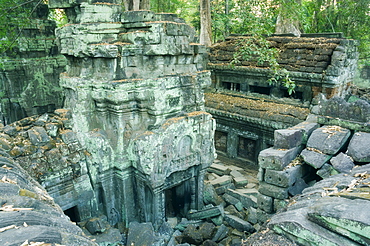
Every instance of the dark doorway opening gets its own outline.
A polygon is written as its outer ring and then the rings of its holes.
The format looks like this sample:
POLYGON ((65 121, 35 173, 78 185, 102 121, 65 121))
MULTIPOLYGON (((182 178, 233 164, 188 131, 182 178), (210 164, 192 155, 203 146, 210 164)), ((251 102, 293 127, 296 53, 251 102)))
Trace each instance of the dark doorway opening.
POLYGON ((249 91, 253 93, 257 93, 266 95, 270 95, 271 89, 270 87, 265 87, 259 86, 249 85, 249 91))
POLYGON ((238 156, 254 161, 255 161, 256 157, 256 141, 252 139, 241 137, 239 137, 238 152, 238 156))
POLYGON ((240 91, 240 84, 238 83, 226 82, 222 82, 222 87, 225 89, 235 91, 240 91))
POLYGON ((73 206, 75 207, 72 207, 64 211, 64 214, 68 216, 72 222, 80 222, 80 220, 77 206, 73 206))
POLYGON ((215 143, 215 146, 216 150, 221 151, 227 153, 227 133, 218 131, 216 129, 214 138, 215 143))
POLYGON ((186 217, 187 214, 190 209, 191 201, 191 192, 190 183, 189 181, 185 181, 179 185, 166 190, 165 191, 165 204, 166 216, 167 218, 172 217, 186 217))

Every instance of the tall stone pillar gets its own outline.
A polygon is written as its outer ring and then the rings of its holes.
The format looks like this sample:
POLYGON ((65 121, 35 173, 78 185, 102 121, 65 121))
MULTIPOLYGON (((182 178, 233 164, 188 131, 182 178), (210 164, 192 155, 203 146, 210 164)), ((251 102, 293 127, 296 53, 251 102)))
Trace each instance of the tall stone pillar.
MULTIPOLYGON (((74 129, 94 160, 98 160, 100 150, 95 146, 104 146, 107 156, 100 157, 100 163, 89 167, 93 177, 110 184, 99 184, 105 187, 114 184, 110 193, 123 223, 127 225, 131 221, 149 221, 157 223, 165 220, 166 211, 165 202, 165 191, 186 182, 190 179, 203 180, 204 172, 194 173, 194 166, 204 171, 212 162, 216 153, 213 146, 214 121, 210 115, 204 111, 204 99, 203 90, 211 83, 209 71, 204 70, 206 63, 206 47, 193 42, 195 31, 174 14, 155 14, 149 11, 136 11, 122 12, 121 2, 95 2, 67 3, 50 0, 50 7, 66 8, 70 23, 57 31, 61 52, 65 55, 68 61, 67 71, 61 76, 61 84, 66 93, 65 107, 71 108, 74 118, 74 129), (105 141, 96 143, 87 139, 88 133, 97 128, 104 129, 105 141), (144 212, 144 216, 133 213, 138 207, 144 212), (183 173, 185 178, 179 176, 174 173, 183 173)), ((196 190, 197 196, 203 190, 196 190)), ((107 209, 112 204, 106 204, 107 209)))

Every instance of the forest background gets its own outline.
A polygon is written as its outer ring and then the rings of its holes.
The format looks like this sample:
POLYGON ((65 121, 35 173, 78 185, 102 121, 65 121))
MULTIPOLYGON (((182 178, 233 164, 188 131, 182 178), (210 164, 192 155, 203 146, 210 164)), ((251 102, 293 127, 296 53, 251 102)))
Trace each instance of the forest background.
MULTIPOLYGON (((208 23, 211 43, 221 41, 231 34, 248 34, 262 36, 273 34, 277 30, 289 26, 301 33, 326 33, 341 32, 347 38, 355 39, 360 41, 359 51, 360 55, 359 66, 370 66, 370 0, 150 0, 150 9, 155 12, 175 13, 185 19, 187 23, 193 26, 199 33, 201 29, 202 6, 210 6, 210 23, 208 23)), ((35 6, 45 2, 45 0, 0 0, 0 54, 4 55, 10 49, 22 32, 30 18, 36 18, 40 9, 35 6)), ((56 20, 59 26, 67 23, 66 17, 62 11, 55 10, 50 12, 50 18, 56 20)))

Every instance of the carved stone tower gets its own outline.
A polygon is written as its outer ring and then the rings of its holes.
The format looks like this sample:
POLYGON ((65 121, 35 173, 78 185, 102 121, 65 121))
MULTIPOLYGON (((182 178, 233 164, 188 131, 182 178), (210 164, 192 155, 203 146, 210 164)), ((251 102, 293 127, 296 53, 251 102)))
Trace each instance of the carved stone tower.
POLYGON ((194 30, 174 14, 155 14, 149 11, 122 12, 121 2, 93 2, 70 3, 49 1, 50 8, 65 8, 70 23, 56 31, 61 50, 68 60, 67 70, 61 77, 61 85, 66 93, 65 107, 72 109, 74 122, 73 128, 82 143, 91 154, 88 168, 98 205, 112 221, 118 219, 126 223, 133 221, 151 221, 158 227, 167 216, 186 216, 189 209, 200 209, 203 205, 203 179, 206 168, 212 163, 215 155, 213 140, 215 123, 210 114, 203 112, 204 104, 203 89, 211 83, 209 72, 204 70, 205 64, 206 48, 193 42, 194 30), (102 129, 101 138, 90 138, 94 133, 95 129, 102 129))

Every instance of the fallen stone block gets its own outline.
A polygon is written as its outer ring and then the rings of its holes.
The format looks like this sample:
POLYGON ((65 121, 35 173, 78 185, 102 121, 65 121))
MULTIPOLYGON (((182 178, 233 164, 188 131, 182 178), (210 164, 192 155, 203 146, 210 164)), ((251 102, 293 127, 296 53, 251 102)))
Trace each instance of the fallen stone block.
POLYGON ((308 185, 302 178, 298 178, 294 184, 290 187, 289 186, 288 193, 292 196, 294 196, 302 193, 303 190, 308 187, 308 185))
POLYGON ((339 151, 346 143, 349 138, 351 133, 348 129, 337 126, 324 126, 313 131, 307 142, 307 147, 316 149, 324 153, 324 154, 333 155, 339 152, 339 151))
POLYGON ((222 239, 226 238, 227 235, 229 231, 228 227, 227 227, 223 224, 219 226, 215 234, 212 239, 212 241, 216 242, 220 242, 222 239))
POLYGON ((347 155, 341 152, 338 155, 332 158, 331 158, 330 162, 335 170, 336 170, 341 173, 350 173, 350 172, 353 168, 355 166, 351 158, 347 155))
POLYGON ((300 165, 296 165, 298 166, 291 167, 283 171, 279 171, 266 169, 264 180, 267 183, 282 187, 288 187, 292 185, 297 179, 302 177, 302 166, 300 165))
POLYGON ((203 201, 205 205, 211 204, 216 205, 220 205, 218 204, 220 200, 218 197, 218 194, 217 194, 215 189, 211 184, 207 183, 206 182, 204 186, 203 197, 203 201))
POLYGON ((85 228, 92 234, 102 233, 107 230, 110 226, 107 220, 106 216, 101 216, 101 217, 89 219, 85 225, 85 228))
POLYGON ((261 151, 258 157, 259 166, 262 168, 275 170, 280 171, 281 171, 293 160, 294 160, 301 149, 300 147, 294 147, 296 148, 288 149, 289 150, 279 149, 269 148, 261 151))
POLYGON ((247 212, 248 210, 247 221, 254 225, 255 224, 259 223, 258 222, 257 209, 253 207, 249 207, 247 210, 247 212))
POLYGON ((236 229, 241 232, 243 232, 245 231, 250 233, 255 231, 254 227, 248 222, 241 219, 235 216, 231 215, 225 215, 224 220, 232 227, 236 229))
POLYGON ((261 182, 258 190, 260 193, 265 195, 268 196, 279 199, 285 199, 289 197, 288 193, 288 189, 290 188, 284 188, 272 185, 265 182, 261 182))
POLYGON ((227 204, 231 204, 231 205, 235 206, 235 207, 238 211, 242 211, 243 207, 242 203, 236 198, 226 193, 222 196, 222 197, 227 204))
POLYGON ((234 197, 239 200, 242 204, 244 208, 255 207, 257 207, 257 195, 259 194, 257 190, 255 189, 241 189, 243 190, 238 189, 238 190, 229 189, 225 192, 228 194, 234 197))
POLYGON ((336 174, 338 174, 338 171, 335 170, 333 166, 327 163, 326 163, 318 170, 317 170, 316 174, 324 179, 336 174))
POLYGON ((356 132, 350 141, 347 154, 352 157, 354 161, 359 162, 370 162, 370 153, 369 149, 370 143, 370 133, 360 132, 356 132))
POLYGON ((306 144, 309 137, 313 131, 319 127, 319 124, 310 122, 309 121, 305 121, 301 123, 299 123, 299 124, 287 129, 301 130, 303 131, 302 144, 306 144))
POLYGON ((208 218, 211 218, 219 215, 223 215, 224 213, 224 211, 223 206, 219 205, 220 206, 212 206, 207 207, 200 211, 198 211, 190 212, 188 215, 188 219, 195 220, 200 220, 208 218))
POLYGON ((208 168, 208 172, 211 172, 221 176, 223 175, 227 175, 230 174, 231 170, 226 166, 220 164, 214 163, 208 168))
POLYGON ((233 179, 234 181, 235 187, 237 188, 241 188, 245 187, 248 183, 248 179, 247 179, 244 177, 238 177, 233 179))
POLYGON ((221 215, 211 218, 211 221, 217 226, 219 226, 223 224, 223 215, 221 215))
POLYGON ((303 245, 338 245, 358 246, 358 244, 344 237, 339 236, 339 235, 328 230, 307 219, 307 214, 308 208, 301 208, 274 215, 268 225, 268 226, 278 233, 283 235, 290 239, 303 245))
POLYGON ((278 130, 274 130, 274 148, 277 149, 290 149, 302 145, 303 139, 303 131, 299 129, 282 129, 278 130))
POLYGON ((217 194, 220 195, 224 194, 228 189, 235 189, 235 187, 234 183, 231 183, 218 187, 215 188, 217 194))
POLYGON ((272 197, 261 194, 259 194, 257 198, 257 204, 258 208, 259 208, 264 211, 268 213, 272 213, 273 211, 274 206, 273 205, 274 199, 272 197))
POLYGON ((151 223, 150 222, 142 223, 134 222, 130 222, 127 240, 127 245, 154 245, 158 241, 158 237, 154 235, 154 229, 151 223))
POLYGON ((236 209, 234 205, 228 205, 228 206, 224 208, 225 214, 232 215, 239 217, 239 218, 244 219, 244 215, 236 209))
POLYGON ((280 199, 274 199, 274 212, 276 213, 281 211, 287 207, 289 203, 289 200, 287 199, 282 200, 280 199))
POLYGON ((225 176, 222 176, 214 180, 211 180, 209 183, 215 187, 215 188, 229 184, 232 182, 232 177, 228 175, 223 175, 225 176))
POLYGON ((316 169, 318 169, 322 167, 331 157, 332 156, 328 155, 316 151, 312 151, 307 149, 305 149, 301 152, 301 156, 303 157, 304 162, 305 162, 310 165, 316 169))
POLYGON ((241 188, 247 185, 248 183, 248 179, 238 171, 236 170, 232 170, 230 173, 230 174, 232 177, 236 188, 241 188))
POLYGON ((273 214, 270 214, 258 208, 256 209, 257 215, 257 219, 258 223, 263 224, 269 220, 273 214))
POLYGON ((51 139, 48 135, 44 127, 33 127, 27 131, 29 138, 32 144, 37 146, 41 146, 45 145, 51 141, 51 139))
POLYGON ((366 208, 370 208, 370 201, 366 200, 358 199, 353 200, 339 197, 335 197, 330 199, 323 199, 310 208, 308 212, 308 218, 312 221, 328 229, 351 239, 363 245, 368 245, 370 241, 370 214, 366 208))
POLYGON ((191 225, 189 225, 184 231, 181 236, 182 238, 181 243, 185 243, 184 242, 197 245, 201 244, 203 242, 203 238, 199 230, 199 226, 191 225))

